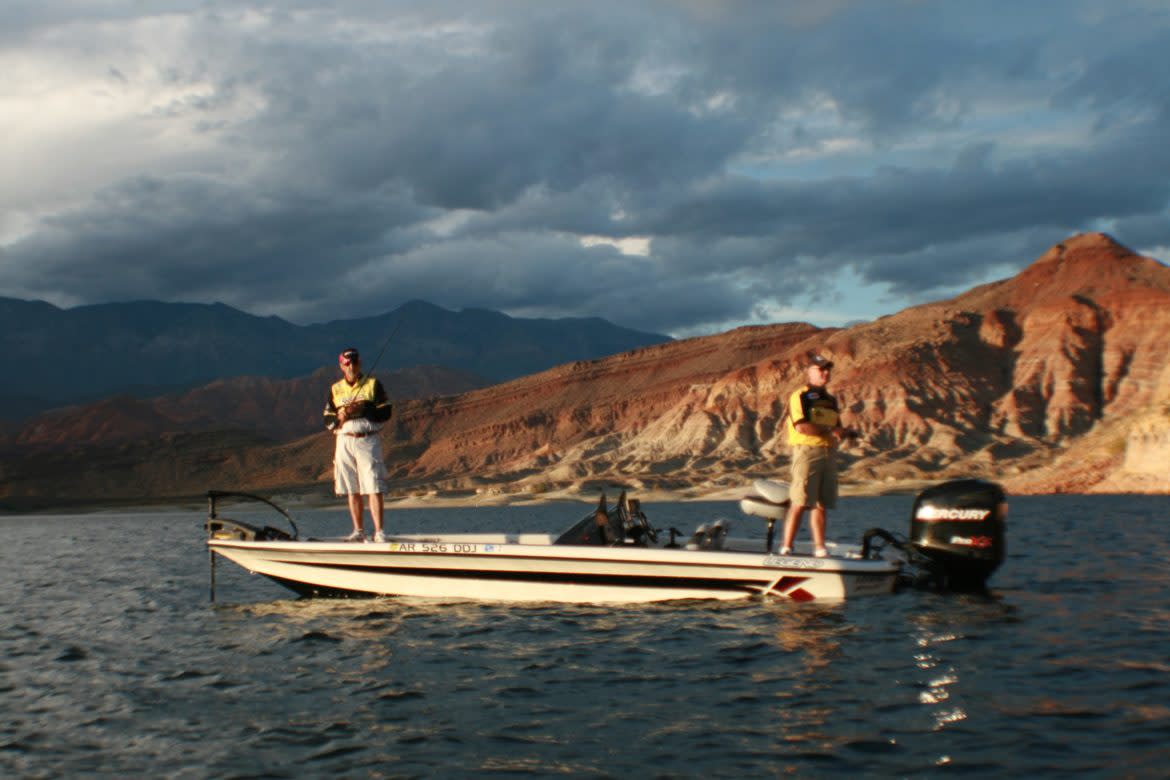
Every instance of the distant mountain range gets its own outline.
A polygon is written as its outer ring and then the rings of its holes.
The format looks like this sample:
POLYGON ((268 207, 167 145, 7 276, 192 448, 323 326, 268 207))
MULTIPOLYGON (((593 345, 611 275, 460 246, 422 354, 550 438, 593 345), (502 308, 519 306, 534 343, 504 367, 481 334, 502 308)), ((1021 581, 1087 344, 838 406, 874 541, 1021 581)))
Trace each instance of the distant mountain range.
MULTIPOLYGON (((635 490, 670 489, 705 495, 746 485, 755 477, 786 478, 789 454, 781 424, 784 400, 802 381, 804 355, 814 348, 837 362, 831 388, 843 400, 847 423, 862 430, 862 440, 841 452, 846 489, 878 493, 960 476, 979 476, 1003 482, 1011 492, 1170 492, 1170 267, 1137 255, 1104 234, 1081 234, 1054 246, 1015 277, 972 289, 962 295, 842 329, 788 323, 742 328, 722 334, 648 346, 601 358, 575 361, 502 383, 458 393, 400 401, 383 436, 393 495, 529 493, 619 484, 635 490)), ((126 413, 126 404, 110 403, 41 416, 23 428, 0 463, 0 507, 54 506, 71 501, 151 501, 198 494, 209 487, 330 495, 331 436, 320 433, 276 443, 261 421, 275 409, 315 420, 322 386, 307 392, 283 383, 229 383, 155 401, 126 413), (120 428, 153 419, 129 437, 120 428)))
POLYGON ((668 336, 623 328, 601 319, 521 319, 482 309, 449 310, 416 300, 380 316, 299 326, 276 317, 257 317, 221 304, 193 304, 147 301, 94 305, 62 309, 44 302, 0 298, 0 371, 7 380, 0 394, 0 419, 16 421, 46 409, 122 394, 142 398, 193 388, 214 381, 238 377, 294 378, 307 376, 323 367, 335 368, 336 354, 346 346, 357 346, 371 362, 392 332, 395 337, 376 368, 388 371, 428 365, 483 378, 479 384, 505 381, 575 360, 587 360, 670 340, 668 336))
MULTIPOLYGON (((189 390, 141 399, 123 393, 94 402, 49 410, 6 433, 0 433, 0 458, 6 453, 92 446, 105 446, 132 441, 153 440, 162 435, 233 430, 244 431, 271 442, 281 442, 322 431, 324 406, 330 385, 339 378, 335 368, 323 368, 306 377, 288 379, 248 376, 220 380, 189 390)), ((422 366, 389 371, 375 371, 393 401, 459 394, 491 384, 478 376, 434 366, 422 366)))

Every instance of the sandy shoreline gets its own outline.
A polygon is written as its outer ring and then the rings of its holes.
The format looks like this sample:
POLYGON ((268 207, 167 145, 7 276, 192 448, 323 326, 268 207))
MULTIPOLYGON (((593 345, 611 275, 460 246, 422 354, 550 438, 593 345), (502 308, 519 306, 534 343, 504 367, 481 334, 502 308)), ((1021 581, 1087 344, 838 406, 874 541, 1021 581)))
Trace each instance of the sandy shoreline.
MULTIPOLYGON (((387 511, 398 509, 428 509, 542 505, 554 503, 597 504, 603 490, 611 507, 623 490, 620 484, 603 486, 575 486, 539 492, 508 492, 503 488, 484 488, 477 492, 421 490, 409 495, 387 495, 385 505, 387 511)), ((9 500, 0 505, 0 516, 63 514, 92 515, 138 513, 206 512, 209 506, 205 496, 178 496, 149 499, 55 501, 44 499, 9 500)), ((625 487, 629 496, 638 499, 645 505, 680 502, 734 502, 753 493, 751 481, 746 481, 740 486, 698 486, 675 489, 625 487)), ((289 510, 328 510, 344 508, 344 502, 329 491, 328 486, 313 486, 309 489, 301 488, 250 489, 241 491, 266 498, 289 510)), ((908 481, 894 484, 841 484, 841 497, 914 494, 932 481, 908 481)))

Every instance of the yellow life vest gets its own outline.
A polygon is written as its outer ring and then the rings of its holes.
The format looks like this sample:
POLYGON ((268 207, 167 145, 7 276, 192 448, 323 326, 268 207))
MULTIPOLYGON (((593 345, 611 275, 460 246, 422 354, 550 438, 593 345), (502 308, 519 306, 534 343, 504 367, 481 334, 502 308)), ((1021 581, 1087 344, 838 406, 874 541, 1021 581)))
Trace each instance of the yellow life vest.
POLYGON ((792 393, 788 401, 787 410, 787 423, 788 443, 794 446, 831 447, 835 444, 831 434, 819 435, 812 435, 801 432, 796 427, 797 423, 808 422, 832 428, 839 424, 840 417, 837 400, 823 388, 805 387, 792 393))
POLYGON ((376 380, 371 376, 362 375, 354 385, 350 385, 344 378, 332 384, 331 393, 334 408, 339 409, 351 403, 364 401, 375 402, 375 392, 376 380))

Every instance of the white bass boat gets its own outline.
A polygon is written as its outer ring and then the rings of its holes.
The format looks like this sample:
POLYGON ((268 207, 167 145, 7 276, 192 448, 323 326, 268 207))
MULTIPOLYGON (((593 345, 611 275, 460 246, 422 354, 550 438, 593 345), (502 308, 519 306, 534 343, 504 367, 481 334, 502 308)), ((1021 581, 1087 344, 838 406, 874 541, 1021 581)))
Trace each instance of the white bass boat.
POLYGON ((767 539, 730 537, 726 520, 700 526, 684 544, 677 529, 655 529, 636 500, 623 494, 611 508, 603 494, 597 508, 560 535, 532 533, 399 534, 382 543, 356 543, 333 539, 302 539, 290 514, 267 499, 243 493, 209 491, 208 544, 212 568, 213 600, 215 559, 218 555, 307 597, 409 596, 453 600, 584 603, 635 603, 685 599, 721 599, 770 598, 797 602, 831 601, 889 593, 908 578, 957 587, 980 587, 1003 558, 1003 525, 1007 505, 999 486, 974 480, 946 483, 921 494, 916 502, 911 544, 881 529, 871 529, 858 545, 828 543, 829 557, 815 557, 799 546, 796 554, 780 555, 774 551, 775 526, 788 508, 786 485, 760 479, 739 505, 743 513, 767 522, 767 539), (286 516, 293 533, 219 517, 218 501, 235 497, 262 501, 286 516))

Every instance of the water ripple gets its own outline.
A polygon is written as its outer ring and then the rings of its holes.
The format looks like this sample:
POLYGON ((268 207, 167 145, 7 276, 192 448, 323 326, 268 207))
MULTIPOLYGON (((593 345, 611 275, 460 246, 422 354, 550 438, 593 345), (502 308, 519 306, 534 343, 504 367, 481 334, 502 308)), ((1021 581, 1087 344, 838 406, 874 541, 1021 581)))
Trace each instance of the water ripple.
MULTIPOLYGON (((67 518, 0 518, 8 542, 2 576, 8 598, 0 607, 0 688, 7 715, 0 724, 0 776, 205 777, 461 776, 481 772, 502 776, 662 777, 1025 775, 1159 775, 1170 731, 1169 598, 1161 565, 1139 550, 1166 557, 1170 547, 1159 530, 1170 500, 1156 498, 1105 499, 1058 497, 1014 501, 1010 557, 989 598, 910 593, 834 606, 690 602, 623 608, 551 605, 517 606, 399 600, 299 601, 267 581, 224 565, 217 573, 221 601, 210 606, 197 516, 144 514, 67 518), (86 554, 57 542, 85 523, 102 529, 84 534, 86 554), (1117 539, 1108 551, 1095 550, 1088 539, 1117 539)), ((858 499, 865 511, 835 513, 832 532, 844 536, 877 525, 902 529, 904 499, 858 499)), ((461 509, 398 517, 438 531, 487 522, 461 509)), ((515 511, 516 530, 557 530, 565 510, 554 506, 515 511)), ((324 535, 347 524, 343 513, 324 512, 298 519, 307 532, 324 535)), ((712 510, 706 504, 679 504, 680 527, 712 510)))

